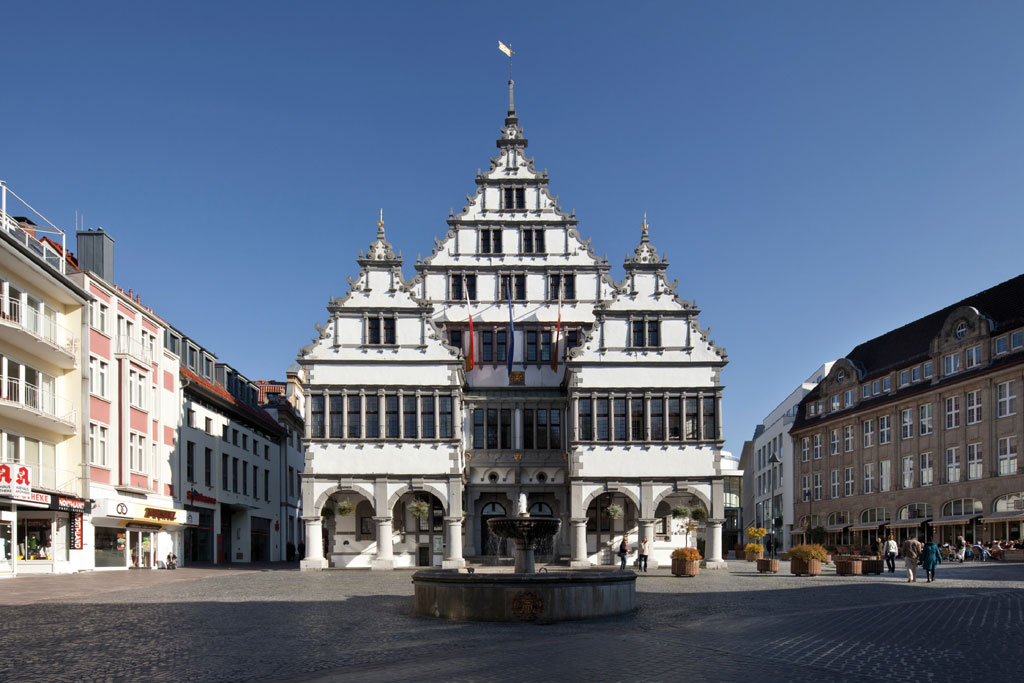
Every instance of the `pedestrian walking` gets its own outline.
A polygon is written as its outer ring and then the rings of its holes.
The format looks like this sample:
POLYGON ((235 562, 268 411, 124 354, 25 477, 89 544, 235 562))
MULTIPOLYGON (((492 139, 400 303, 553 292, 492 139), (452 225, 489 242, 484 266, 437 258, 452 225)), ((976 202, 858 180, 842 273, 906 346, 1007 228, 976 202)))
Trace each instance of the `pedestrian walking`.
POLYGON ((647 537, 644 536, 638 547, 638 570, 646 573, 648 565, 648 557, 650 549, 650 545, 647 537))
POLYGON ((619 545, 618 552, 620 559, 620 571, 625 571, 626 567, 626 561, 629 550, 627 540, 628 542, 628 537, 625 533, 619 545))
POLYGON ((922 545, 916 537, 910 537, 902 544, 902 552, 906 569, 908 573, 908 582, 916 582, 916 567, 922 551, 922 545))
POLYGON ((933 582, 935 579, 935 569, 937 564, 941 562, 941 554, 937 545, 932 540, 925 543, 921 552, 921 567, 925 570, 927 582, 933 582))
POLYGON ((895 573, 895 559, 898 553, 898 546, 892 534, 890 534, 884 544, 884 555, 889 573, 895 573))

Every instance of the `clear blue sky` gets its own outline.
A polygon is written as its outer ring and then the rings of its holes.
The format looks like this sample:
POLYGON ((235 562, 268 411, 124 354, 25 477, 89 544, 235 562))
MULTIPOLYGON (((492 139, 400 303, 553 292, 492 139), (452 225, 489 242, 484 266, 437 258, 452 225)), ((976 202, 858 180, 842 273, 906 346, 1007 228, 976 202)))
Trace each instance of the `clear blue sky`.
POLYGON ((760 419, 821 362, 841 356, 858 343, 1024 271, 1024 40, 1024 4, 1017 2, 814 2, 539 3, 139 2, 5 3, 0 177, 59 225, 73 231, 75 209, 116 236, 116 282, 141 293, 146 304, 251 378, 280 377, 324 317, 328 296, 345 294, 357 251, 372 241, 378 208, 384 206, 389 237, 411 265, 444 231, 448 209, 463 207, 477 168, 488 164, 506 107, 506 59, 495 49, 498 38, 516 48, 517 108, 539 168, 547 168, 563 208, 576 209, 583 234, 617 266, 638 240, 642 213, 648 212, 653 243, 668 254, 681 296, 696 299, 714 339, 730 353, 724 380, 726 445, 736 456, 760 419))

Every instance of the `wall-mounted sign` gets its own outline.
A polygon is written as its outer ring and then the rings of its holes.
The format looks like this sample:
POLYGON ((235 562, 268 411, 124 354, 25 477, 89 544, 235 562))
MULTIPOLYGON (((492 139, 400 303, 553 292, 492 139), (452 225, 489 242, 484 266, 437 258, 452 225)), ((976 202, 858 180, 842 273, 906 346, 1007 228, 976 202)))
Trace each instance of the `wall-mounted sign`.
POLYGON ((0 468, 0 495, 16 499, 29 499, 32 493, 31 488, 32 473, 30 467, 15 463, 1 463, 0 468))
POLYGON ((83 549, 83 513, 71 513, 71 548, 78 550, 83 549))

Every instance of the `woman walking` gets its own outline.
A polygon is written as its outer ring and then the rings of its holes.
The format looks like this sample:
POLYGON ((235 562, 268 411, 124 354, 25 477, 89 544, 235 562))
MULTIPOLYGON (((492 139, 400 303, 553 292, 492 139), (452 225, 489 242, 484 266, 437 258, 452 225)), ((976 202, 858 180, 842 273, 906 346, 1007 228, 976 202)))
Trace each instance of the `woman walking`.
POLYGON ((927 582, 933 582, 935 579, 935 569, 937 564, 941 562, 941 554, 938 547, 933 541, 929 540, 924 546, 921 552, 921 567, 925 570, 927 578, 927 582))
POLYGON ((898 546, 892 534, 890 534, 884 544, 884 556, 889 573, 895 573, 895 561, 898 551, 898 546))

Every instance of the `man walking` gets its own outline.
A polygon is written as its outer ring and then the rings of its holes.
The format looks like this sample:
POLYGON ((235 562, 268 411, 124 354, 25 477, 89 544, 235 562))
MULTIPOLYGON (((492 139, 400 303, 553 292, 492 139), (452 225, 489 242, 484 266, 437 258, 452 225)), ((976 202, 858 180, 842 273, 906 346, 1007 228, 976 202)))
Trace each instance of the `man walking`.
POLYGON ((648 554, 649 556, 650 545, 647 537, 644 536, 638 547, 638 571, 647 572, 648 554))
POLYGON ((916 582, 916 569, 923 547, 916 537, 910 537, 902 544, 902 552, 906 569, 908 573, 908 582, 916 582))

